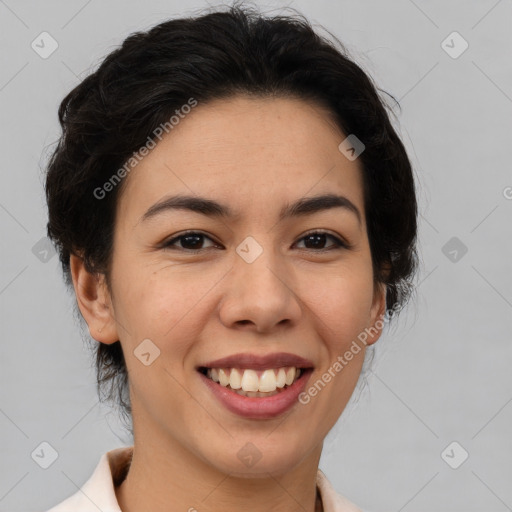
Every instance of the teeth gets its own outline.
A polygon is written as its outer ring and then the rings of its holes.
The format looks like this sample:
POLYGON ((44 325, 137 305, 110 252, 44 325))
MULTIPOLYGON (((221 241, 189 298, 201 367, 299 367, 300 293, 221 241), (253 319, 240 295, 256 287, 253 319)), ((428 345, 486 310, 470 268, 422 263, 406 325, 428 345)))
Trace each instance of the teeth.
MULTIPOLYGON (((259 384, 259 391, 264 392, 268 392, 275 391, 277 386, 276 385, 276 376, 273 370, 265 370, 261 376, 259 384)), ((293 369, 293 370, 295 374, 295 369, 293 369)))
POLYGON ((286 385, 291 385, 293 382, 296 374, 296 370, 294 367, 290 367, 286 372, 286 376, 285 381, 286 385))
POLYGON ((278 388, 282 388, 285 386, 286 382, 286 372, 284 368, 280 368, 277 375, 276 381, 276 385, 278 388))
POLYGON ((229 377, 226 373, 224 369, 222 369, 222 368, 218 370, 219 382, 221 385, 225 387, 226 386, 229 384, 229 377))
POLYGON ((286 367, 288 368, 268 369, 261 371, 257 371, 252 369, 222 368, 212 368, 207 370, 207 376, 224 387, 228 386, 239 394, 251 397, 256 397, 271 396, 279 392, 286 386, 290 386, 301 374, 301 370, 294 367, 286 367))
POLYGON ((240 373, 237 369, 233 368, 230 375, 229 384, 232 389, 240 389, 242 386, 241 381, 241 377, 240 373))
POLYGON ((242 378, 241 385, 243 391, 250 392, 255 392, 259 391, 259 380, 256 371, 249 369, 244 371, 242 378))

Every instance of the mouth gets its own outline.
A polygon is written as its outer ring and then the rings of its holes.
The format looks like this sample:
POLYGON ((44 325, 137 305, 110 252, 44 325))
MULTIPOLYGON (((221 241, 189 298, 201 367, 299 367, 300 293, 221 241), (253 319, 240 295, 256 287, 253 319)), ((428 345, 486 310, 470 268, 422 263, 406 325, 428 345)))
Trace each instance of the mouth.
POLYGON ((261 370, 234 368, 215 368, 199 367, 198 371, 214 382, 242 396, 253 398, 261 398, 270 397, 283 392, 291 386, 305 374, 309 370, 313 368, 297 368, 293 366, 288 367, 272 368, 261 370))
POLYGON ((283 413, 298 403, 298 397, 305 387, 315 367, 311 362, 298 356, 286 353, 264 355, 240 354, 201 364, 196 369, 205 385, 221 404, 232 412, 240 416, 253 419, 270 419, 283 413))

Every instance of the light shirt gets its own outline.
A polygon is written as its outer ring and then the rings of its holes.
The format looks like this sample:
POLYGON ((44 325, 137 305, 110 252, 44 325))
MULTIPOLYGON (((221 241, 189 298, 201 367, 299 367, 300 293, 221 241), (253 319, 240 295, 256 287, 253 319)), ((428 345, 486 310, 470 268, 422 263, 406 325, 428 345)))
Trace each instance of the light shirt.
MULTIPOLYGON (((122 512, 116 497, 115 489, 125 478, 129 468, 133 452, 133 445, 114 449, 103 454, 92 475, 77 492, 46 512, 122 512)), ((363 512, 350 501, 336 492, 322 471, 318 468, 317 477, 317 487, 322 503, 324 512, 363 512)))

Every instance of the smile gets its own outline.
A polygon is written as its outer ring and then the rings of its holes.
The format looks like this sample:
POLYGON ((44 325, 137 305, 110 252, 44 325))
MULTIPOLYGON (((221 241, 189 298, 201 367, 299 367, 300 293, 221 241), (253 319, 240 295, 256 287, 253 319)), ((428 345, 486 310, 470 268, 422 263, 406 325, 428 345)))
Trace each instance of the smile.
POLYGON ((296 354, 283 352, 265 354, 247 353, 234 354, 211 361, 204 361, 195 367, 203 383, 219 404, 225 409, 237 415, 250 419, 272 419, 295 407, 301 407, 298 397, 305 387, 314 369, 313 362, 296 354))
POLYGON ((301 376, 301 369, 291 366, 272 369, 258 370, 250 369, 228 368, 200 368, 201 373, 222 386, 230 389, 242 396, 256 398, 260 398, 273 396, 281 392, 293 384, 301 376))

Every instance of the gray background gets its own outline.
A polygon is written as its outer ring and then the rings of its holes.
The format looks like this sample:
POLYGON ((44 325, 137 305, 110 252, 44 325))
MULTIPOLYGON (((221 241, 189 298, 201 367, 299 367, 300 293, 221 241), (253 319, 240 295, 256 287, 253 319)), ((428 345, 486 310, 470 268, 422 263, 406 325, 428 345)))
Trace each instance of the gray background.
MULTIPOLYGON (((500 512, 512 509, 511 373, 512 289, 512 175, 510 165, 512 122, 512 4, 511 0, 459 1, 295 1, 258 4, 268 9, 291 5, 341 38, 361 66, 373 75, 379 86, 394 95, 401 103, 400 131, 415 167, 419 186, 421 266, 416 297, 394 327, 386 331, 376 347, 374 364, 366 382, 327 438, 320 465, 337 490, 368 511, 500 512), (456 30, 470 45, 457 59, 447 53, 441 43, 456 30), (463 448, 470 456, 457 470, 447 465, 460 463, 463 448), (459 444, 443 458, 441 454, 453 440, 459 444)), ((147 29, 161 21, 208 5, 204 1, 190 2, 147 0, 140 2, 86 0, 31 2, 20 0, 0 0, 0 106, 2 115, 0 221, 2 231, 0 285, 1 328, 0 417, 0 512, 43 511, 76 491, 89 477, 103 452, 131 442, 122 431, 114 413, 98 403, 91 360, 72 312, 72 297, 64 288, 57 256, 44 252, 46 217, 41 171, 50 145, 58 138, 57 107, 62 98, 132 31, 147 29), (42 31, 48 31, 60 46, 49 58, 43 60, 30 46, 42 31), (58 451, 58 459, 46 470, 35 463, 30 454, 45 440, 58 451)), ((461 40, 448 41, 452 53, 461 48, 461 40)))

